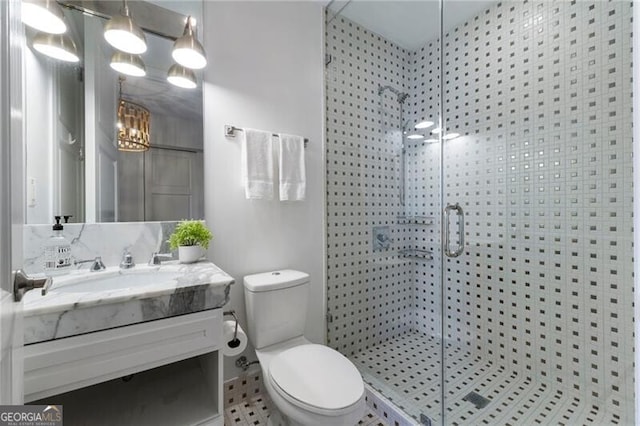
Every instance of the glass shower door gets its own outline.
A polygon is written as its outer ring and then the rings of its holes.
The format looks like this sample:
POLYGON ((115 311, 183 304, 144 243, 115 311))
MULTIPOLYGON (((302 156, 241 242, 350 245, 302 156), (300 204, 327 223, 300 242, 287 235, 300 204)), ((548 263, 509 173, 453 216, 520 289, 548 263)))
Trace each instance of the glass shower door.
POLYGON ((406 424, 386 406, 386 399, 417 421, 429 419, 440 425, 442 400, 440 229, 440 146, 431 130, 438 126, 440 103, 439 68, 439 4, 438 0, 417 2, 335 1, 328 5, 326 19, 326 66, 327 258, 328 345, 340 351, 355 364, 374 393, 373 401, 387 421, 406 424))
POLYGON ((512 424, 634 424, 633 399, 633 331, 631 115, 631 1, 598 2, 490 2, 473 17, 452 25, 463 2, 443 1, 445 32, 443 39, 443 110, 442 153, 443 255, 444 425, 512 424))

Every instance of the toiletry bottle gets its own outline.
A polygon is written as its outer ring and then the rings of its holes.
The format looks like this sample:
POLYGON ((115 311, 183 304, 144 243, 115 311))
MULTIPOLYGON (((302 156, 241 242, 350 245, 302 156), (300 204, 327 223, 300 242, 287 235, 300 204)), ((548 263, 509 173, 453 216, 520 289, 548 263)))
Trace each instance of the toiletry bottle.
POLYGON ((63 226, 60 222, 61 216, 55 216, 56 224, 53 225, 53 235, 44 243, 44 266, 45 274, 50 275, 55 275, 69 270, 72 264, 71 260, 71 247, 69 241, 62 236, 63 226))

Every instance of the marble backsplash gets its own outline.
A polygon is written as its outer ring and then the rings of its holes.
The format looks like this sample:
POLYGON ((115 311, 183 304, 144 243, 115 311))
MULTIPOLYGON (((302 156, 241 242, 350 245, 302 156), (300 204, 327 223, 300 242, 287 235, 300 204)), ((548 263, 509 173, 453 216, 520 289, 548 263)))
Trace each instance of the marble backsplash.
MULTIPOLYGON (((64 224, 63 236, 71 243, 72 256, 76 261, 93 259, 99 255, 106 266, 114 266, 119 265, 124 251, 129 249, 136 264, 147 264, 153 252, 170 253, 169 245, 166 241, 178 222, 131 222, 127 223, 64 224)), ((52 225, 24 225, 24 260, 23 269, 29 274, 44 273, 44 253, 43 248, 45 241, 52 236, 52 225)), ((177 259, 177 252, 172 254, 177 259)))

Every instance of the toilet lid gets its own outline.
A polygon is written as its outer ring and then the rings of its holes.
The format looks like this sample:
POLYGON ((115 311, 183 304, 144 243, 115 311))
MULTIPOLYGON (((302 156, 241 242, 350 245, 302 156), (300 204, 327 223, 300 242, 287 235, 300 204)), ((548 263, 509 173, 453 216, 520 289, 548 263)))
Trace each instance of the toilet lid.
POLYGON ((270 376, 280 389, 291 397, 310 406, 327 410, 338 410, 354 404, 361 398, 364 392, 363 378, 355 367, 346 357, 334 350, 323 345, 311 344, 305 344, 289 349, 281 353, 272 360, 269 367, 270 376))

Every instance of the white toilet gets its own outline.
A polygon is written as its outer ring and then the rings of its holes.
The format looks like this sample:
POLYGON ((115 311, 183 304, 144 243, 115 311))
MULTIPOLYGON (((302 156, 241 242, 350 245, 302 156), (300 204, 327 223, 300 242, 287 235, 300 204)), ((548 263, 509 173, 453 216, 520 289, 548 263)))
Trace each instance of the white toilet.
POLYGON ((247 276, 244 278, 245 298, 247 313, 249 339, 254 346, 261 365, 265 386, 277 410, 273 409, 269 421, 269 425, 340 426, 353 426, 363 417, 365 408, 365 392, 362 377, 354 365, 340 353, 326 346, 311 343, 304 336, 308 294, 309 274, 290 269, 247 276))

